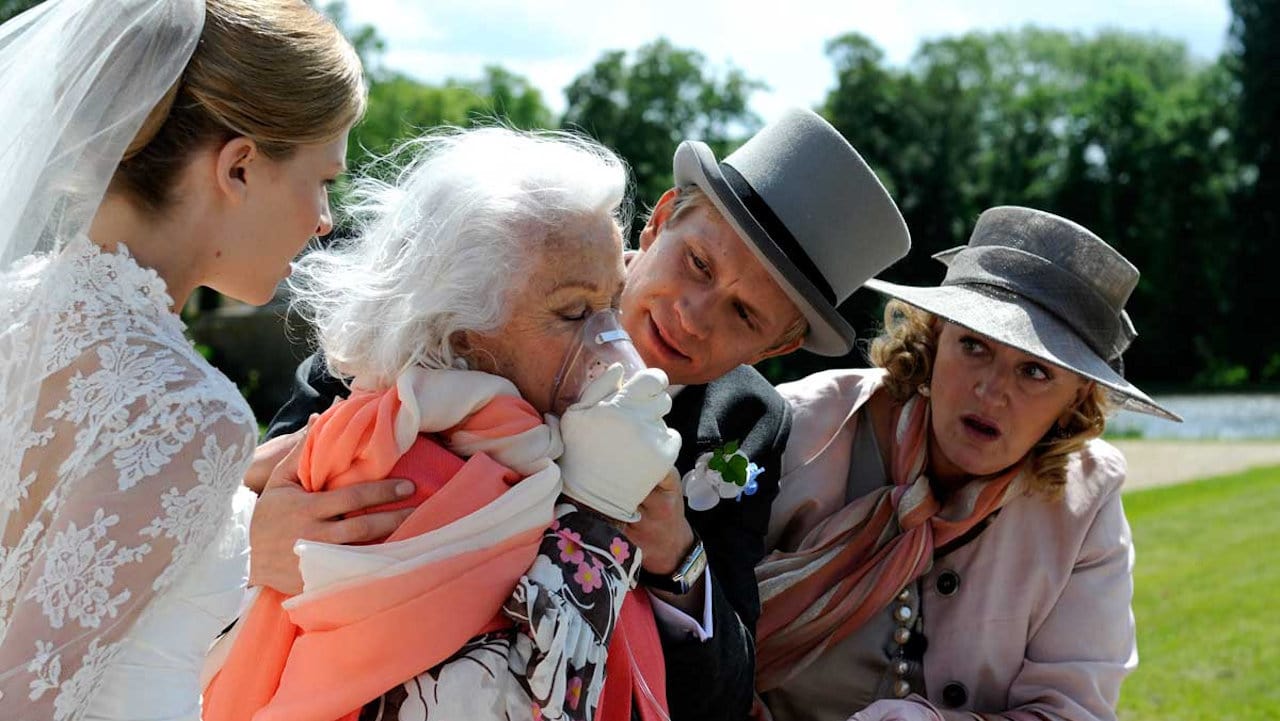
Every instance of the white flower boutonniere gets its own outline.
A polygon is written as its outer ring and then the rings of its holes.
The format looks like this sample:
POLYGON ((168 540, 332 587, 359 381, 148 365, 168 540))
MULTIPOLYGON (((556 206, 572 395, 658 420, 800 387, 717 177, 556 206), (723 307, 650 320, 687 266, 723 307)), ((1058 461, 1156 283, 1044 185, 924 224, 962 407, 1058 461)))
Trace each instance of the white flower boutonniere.
POLYGON ((764 469, 752 462, 741 452, 738 441, 731 441, 720 448, 701 455, 697 460, 694 468, 682 477, 683 490, 691 509, 703 512, 712 508, 723 499, 741 500, 742 495, 752 496, 757 490, 757 479, 764 469))

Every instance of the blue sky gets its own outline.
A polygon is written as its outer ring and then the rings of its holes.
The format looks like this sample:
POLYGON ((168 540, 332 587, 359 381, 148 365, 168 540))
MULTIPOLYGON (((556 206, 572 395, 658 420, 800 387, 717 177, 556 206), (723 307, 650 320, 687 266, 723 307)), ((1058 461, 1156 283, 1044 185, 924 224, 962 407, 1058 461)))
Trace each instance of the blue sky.
POLYGON ((563 88, 607 50, 634 48, 663 35, 679 46, 698 49, 714 67, 735 66, 770 86, 753 97, 753 108, 766 122, 792 105, 813 106, 820 102, 833 81, 832 68, 822 49, 827 39, 855 30, 873 38, 894 65, 905 64, 922 40, 971 31, 1015 28, 1027 24, 1089 33, 1105 27, 1156 33, 1184 41, 1197 58, 1215 58, 1224 47, 1231 15, 1226 0, 994 0, 951 2, 940 0, 790 0, 768 4, 734 0, 633 0, 629 2, 562 0, 348 0, 349 13, 353 22, 374 24, 389 44, 384 64, 425 81, 476 77, 485 64, 498 64, 527 77, 541 89, 547 103, 557 112, 563 108, 563 88))

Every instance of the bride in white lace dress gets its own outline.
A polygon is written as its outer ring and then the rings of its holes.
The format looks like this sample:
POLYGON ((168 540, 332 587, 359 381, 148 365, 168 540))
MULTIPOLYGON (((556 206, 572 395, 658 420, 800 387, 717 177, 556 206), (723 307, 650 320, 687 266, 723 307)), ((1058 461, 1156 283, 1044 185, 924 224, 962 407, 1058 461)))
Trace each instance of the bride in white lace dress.
POLYGON ((332 25, 300 0, 53 0, 0 26, 0 717, 6 721, 86 719, 199 719, 200 669, 208 646, 237 613, 247 573, 248 521, 253 495, 238 488, 253 451, 257 426, 236 388, 193 349, 177 313, 196 286, 208 286, 249 303, 266 302, 306 240, 331 228, 326 186, 344 169, 347 131, 364 110, 364 87, 358 57, 332 25))

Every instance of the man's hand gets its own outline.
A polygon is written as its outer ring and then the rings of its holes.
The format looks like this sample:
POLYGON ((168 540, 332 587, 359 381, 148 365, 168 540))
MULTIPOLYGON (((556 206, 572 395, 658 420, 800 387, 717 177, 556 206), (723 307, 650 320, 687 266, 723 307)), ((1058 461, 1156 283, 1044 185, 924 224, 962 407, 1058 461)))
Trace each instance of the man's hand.
POLYGON ((640 520, 625 526, 626 535, 643 551, 642 565, 645 570, 660 575, 673 573, 694 545, 694 533, 684 514, 684 501, 681 482, 673 469, 648 495, 639 506, 640 520))
POLYGON ((309 493, 300 486, 297 471, 305 430, 292 435, 299 436, 290 451, 271 472, 254 510, 250 531, 250 585, 266 585, 291 596, 302 591, 302 581, 293 547, 296 541, 304 539, 337 544, 357 543, 378 540, 389 535, 412 513, 413 509, 380 512, 348 518, 343 516, 370 507, 394 502, 413 495, 414 487, 410 481, 392 479, 355 485, 335 490, 309 493))
MULTIPOLYGON (((673 469, 650 493, 639 506, 640 520, 624 527, 625 534, 642 550, 641 564, 645 570, 660 575, 672 574, 693 548, 695 541, 694 533, 684 514, 685 506, 680 478, 673 469)), ((680 595, 654 589, 649 590, 668 603, 690 613, 697 612, 703 604, 704 575, 688 592, 680 595)))

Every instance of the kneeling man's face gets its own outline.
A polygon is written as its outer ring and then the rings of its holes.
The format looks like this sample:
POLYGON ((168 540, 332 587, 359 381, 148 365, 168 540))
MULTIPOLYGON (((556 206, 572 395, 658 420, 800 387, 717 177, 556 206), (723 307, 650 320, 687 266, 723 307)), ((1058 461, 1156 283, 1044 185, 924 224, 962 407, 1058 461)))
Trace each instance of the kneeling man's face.
POLYGON ((618 307, 624 280, 621 237, 615 224, 608 218, 592 218, 565 225, 556 235, 544 240, 526 279, 516 279, 508 301, 509 315, 505 323, 491 334, 468 334, 466 355, 471 368, 506 377, 516 385, 523 397, 543 414, 552 408, 554 380, 567 354, 578 338, 583 321, 595 311, 618 307))
POLYGON ((742 364, 753 364, 765 358, 791 352, 803 343, 802 334, 783 343, 784 336, 800 322, 802 315, 731 226, 710 206, 690 206, 672 219, 671 206, 675 196, 674 189, 662 197, 640 239, 641 251, 629 264, 626 289, 622 301, 622 320, 646 364, 664 369, 673 384, 700 384, 716 379, 742 364))

